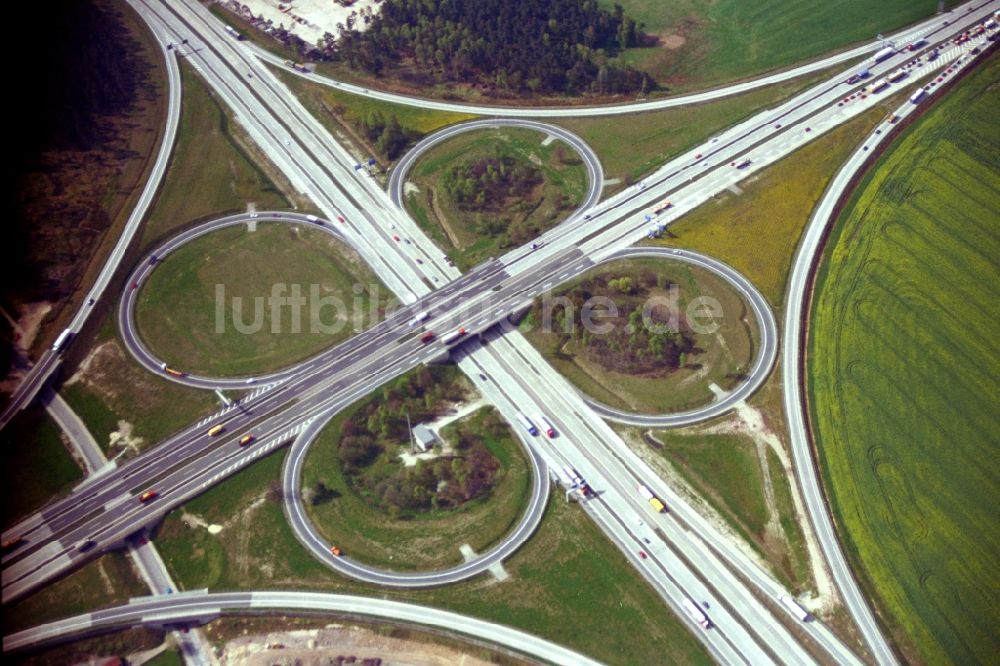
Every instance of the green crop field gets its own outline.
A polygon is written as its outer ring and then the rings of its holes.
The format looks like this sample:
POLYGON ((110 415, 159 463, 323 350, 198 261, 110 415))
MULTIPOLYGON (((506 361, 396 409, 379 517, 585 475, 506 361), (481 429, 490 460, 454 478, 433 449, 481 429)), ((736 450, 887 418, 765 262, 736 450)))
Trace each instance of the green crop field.
POLYGON ((1000 128, 995 111, 1000 103, 1000 60, 992 59, 915 124, 872 171, 837 224, 818 277, 809 344, 809 390, 812 417, 828 490, 849 555, 907 656, 928 663, 994 663, 1000 650, 1000 581, 1000 530, 995 505, 1000 489, 995 463, 1000 432, 1000 344, 996 335, 1000 294, 1000 128))
POLYGON ((392 294, 338 241, 305 225, 261 223, 253 233, 245 227, 229 228, 204 235, 165 257, 140 289, 136 312, 136 326, 149 348, 172 368, 212 375, 251 375, 284 367, 323 350, 379 320, 392 294), (304 299, 298 314, 287 305, 276 311, 268 305, 272 293, 304 299), (372 299, 378 299, 378 309, 373 317, 369 306, 372 299), (220 284, 224 297, 218 298, 220 284))
MULTIPOLYGON (((934 14, 939 0, 882 0, 876 3, 865 0, 697 0, 600 0, 605 5, 621 4, 627 14, 645 25, 645 32, 660 39, 653 47, 631 49, 625 53, 625 60, 649 72, 660 85, 672 90, 700 88, 755 75, 819 57, 857 42, 873 41, 877 33, 887 33, 934 14)), ((956 4, 957 0, 945 0, 945 7, 956 4)))

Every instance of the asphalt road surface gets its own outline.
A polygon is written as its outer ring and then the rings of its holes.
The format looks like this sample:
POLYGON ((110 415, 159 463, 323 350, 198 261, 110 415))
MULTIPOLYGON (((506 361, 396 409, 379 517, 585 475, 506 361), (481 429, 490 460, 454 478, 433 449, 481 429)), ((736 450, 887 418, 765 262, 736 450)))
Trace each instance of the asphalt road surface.
MULTIPOLYGON (((406 302, 451 287, 450 280, 482 279, 482 284, 452 290, 440 317, 449 326, 472 320, 471 330, 481 330, 527 302, 541 290, 570 278, 645 236, 650 225, 666 223, 720 191, 874 104, 878 98, 845 102, 852 89, 839 75, 782 105, 758 115, 671 162, 649 179, 595 207, 574 225, 561 225, 545 236, 540 251, 521 248, 461 279, 441 261, 439 252, 395 206, 386 206, 386 197, 370 179, 358 178, 350 169, 354 158, 344 152, 266 73, 257 68, 250 84, 240 67, 252 67, 244 50, 216 31, 210 45, 197 45, 188 55, 269 156, 303 192, 313 197, 330 219, 345 212, 347 230, 365 258, 406 302), (469 318, 468 303, 479 304, 491 292, 503 290, 499 306, 494 299, 481 322, 469 318), (407 228, 407 247, 393 244, 384 225, 390 219, 407 228), (675 202, 671 213, 654 220, 649 212, 655 201, 667 195, 675 202), (741 159, 751 160, 748 169, 731 168, 741 159), (430 259, 422 264, 414 260, 421 255, 430 259)), ((136 460, 132 477, 124 473, 86 485, 73 497, 19 523, 15 530, 33 532, 29 546, 4 559, 4 602, 9 600, 8 580, 26 589, 87 558, 68 553, 83 530, 100 528, 102 546, 108 546, 136 525, 153 523, 164 512, 297 435, 323 413, 356 399, 387 379, 443 352, 441 345, 426 347, 410 338, 387 352, 381 344, 371 364, 349 348, 345 357, 333 354, 308 378, 291 377, 275 386, 258 388, 241 407, 207 421, 233 423, 234 436, 212 441, 204 435, 205 422, 194 426, 136 460), (246 423, 244 410, 256 410, 261 435, 251 451, 234 450, 236 428, 246 423), (151 478, 163 480, 165 489, 159 501, 140 503, 133 495, 151 478), (89 523, 73 522, 88 515, 83 507, 104 512, 89 523), (167 473, 150 474, 151 460, 166 463, 167 473)), ((720 632, 701 632, 721 661, 736 661, 747 655, 794 662, 797 649, 745 593, 734 587, 737 598, 731 607, 721 604, 720 632), (743 617, 729 623, 727 613, 743 617)), ((473 363, 496 364, 491 374, 506 392, 517 392, 517 404, 539 409, 548 404, 534 386, 518 384, 531 371, 520 362, 476 353, 467 356, 473 363)), ((168 23, 176 36, 190 33, 204 7, 178 2, 176 16, 146 2, 139 8, 154 10, 153 24, 168 23)), ((637 536, 635 526, 621 527, 635 515, 635 501, 625 502, 597 520, 618 543, 637 536)), ((585 441, 601 422, 583 405, 577 413, 559 411, 559 427, 568 434, 585 441)), ((949 28, 940 27, 925 33, 934 41, 945 38, 994 9, 991 3, 955 19, 949 28)), ((666 597, 675 602, 687 590, 701 589, 695 578, 680 583, 661 578, 666 597)), ((913 79, 950 61, 946 54, 938 62, 907 65, 913 79)), ((897 56, 872 68, 875 79, 903 64, 897 56)), ((384 335, 383 344, 393 338, 393 322, 372 336, 384 335)), ((503 344, 519 345, 517 334, 505 334, 503 344)), ((611 446, 619 446, 620 438, 611 435, 611 446)), ((510 407, 500 407, 510 419, 510 407)), ((587 467, 586 457, 575 463, 587 467)))

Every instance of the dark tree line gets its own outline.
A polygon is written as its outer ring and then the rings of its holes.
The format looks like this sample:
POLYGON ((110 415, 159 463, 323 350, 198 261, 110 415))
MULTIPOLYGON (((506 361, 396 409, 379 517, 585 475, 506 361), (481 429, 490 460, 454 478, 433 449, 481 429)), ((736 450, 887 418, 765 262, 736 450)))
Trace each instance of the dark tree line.
POLYGON ((445 191, 461 209, 476 211, 495 211, 503 208, 509 199, 523 196, 543 181, 540 170, 529 162, 515 159, 512 155, 498 155, 494 157, 485 157, 454 166, 445 173, 442 179, 442 186, 445 191))
POLYGON ((398 157, 411 142, 419 138, 420 134, 411 130, 403 128, 394 113, 387 116, 376 110, 369 112, 365 118, 356 122, 356 127, 368 140, 380 156, 391 161, 398 157))
MULTIPOLYGON (((47 300, 59 304, 77 288, 82 270, 111 222, 104 207, 110 190, 114 189, 124 162, 137 156, 129 150, 130 118, 140 102, 152 99, 155 91, 149 80, 150 65, 142 58, 141 45, 135 42, 120 16, 122 9, 115 3, 99 0, 88 2, 57 0, 45 3, 13 3, 5 7, 11 26, 40 26, 45 32, 46 47, 25 49, 23 58, 8 71, 9 90, 23 92, 22 98, 7 105, 6 161, 9 173, 4 182, 4 242, 0 248, 0 263, 6 271, 0 297, 6 312, 16 315, 18 304, 47 300)), ((0 335, 9 344, 14 334, 5 321, 0 335)), ((7 41, 15 48, 21 45, 21 38, 12 34, 7 41)), ((0 360, 0 374, 6 373, 8 358, 5 353, 0 360)))
POLYGON ((578 94, 588 92, 604 94, 644 92, 654 85, 646 74, 613 60, 621 49, 638 45, 642 36, 640 27, 616 4, 612 13, 600 8, 596 0, 385 0, 366 32, 345 25, 337 42, 322 40, 319 46, 327 56, 341 60, 352 68, 376 75, 395 74, 416 83, 459 82, 476 84, 488 90, 506 93, 578 94))

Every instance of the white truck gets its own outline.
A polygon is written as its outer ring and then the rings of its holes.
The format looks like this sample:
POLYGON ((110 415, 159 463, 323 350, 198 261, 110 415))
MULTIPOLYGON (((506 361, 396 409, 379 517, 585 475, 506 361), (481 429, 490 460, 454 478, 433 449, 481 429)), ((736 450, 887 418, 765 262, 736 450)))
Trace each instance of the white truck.
POLYGON ((709 619, 702 609, 687 597, 682 600, 682 605, 690 617, 701 626, 707 629, 711 627, 711 623, 709 619))
POLYGON ((796 618, 802 622, 807 622, 811 617, 810 613, 803 608, 790 596, 786 594, 782 594, 779 598, 779 600, 783 606, 791 612, 796 618))
POLYGON ((446 345, 452 344, 458 340, 466 334, 466 328, 460 328, 454 331, 453 331, 442 337, 441 341, 446 345))
POLYGON ((74 333, 69 327, 61 332, 52 345, 52 350, 60 353, 74 333))
POLYGON ((891 47, 887 47, 880 50, 874 55, 873 59, 874 63, 879 63, 891 57, 896 54, 896 50, 891 47))

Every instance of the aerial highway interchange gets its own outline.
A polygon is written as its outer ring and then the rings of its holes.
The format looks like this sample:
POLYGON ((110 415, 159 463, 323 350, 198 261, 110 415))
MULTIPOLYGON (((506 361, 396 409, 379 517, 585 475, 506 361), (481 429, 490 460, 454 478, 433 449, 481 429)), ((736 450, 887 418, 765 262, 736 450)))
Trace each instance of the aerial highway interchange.
MULTIPOLYGON (((148 370, 162 375, 165 365, 142 342, 134 327, 134 307, 141 286, 162 259, 186 243, 218 229, 253 224, 298 224, 328 232, 357 251, 403 304, 385 320, 302 363, 273 374, 222 378, 183 373, 166 377, 192 387, 249 391, 230 405, 118 466, 109 466, 68 495, 3 531, 4 540, 23 538, 24 545, 3 556, 3 600, 9 604, 108 549, 136 543, 170 511, 278 447, 290 445, 282 475, 286 514, 297 539, 318 559, 345 576, 390 587, 443 585, 481 574, 525 544, 538 525, 559 469, 575 469, 597 493, 580 505, 720 663, 817 663, 817 654, 836 663, 897 663, 895 656, 840 552, 813 468, 797 390, 784 391, 801 490, 837 587, 871 654, 859 656, 818 619, 803 623, 782 600, 789 592, 657 476, 604 420, 665 428, 714 418, 754 392, 771 373, 780 348, 785 386, 798 386, 799 326, 805 280, 833 206, 872 148, 891 135, 887 123, 844 166, 816 213, 792 270, 791 306, 786 308, 783 340, 766 300, 745 277, 719 261, 688 251, 634 248, 653 228, 666 225, 728 188, 879 102, 879 94, 844 101, 867 84, 845 82, 858 64, 731 128, 675 158, 638 183, 602 202, 603 173, 597 156, 576 135, 544 123, 513 118, 479 120, 450 127, 421 141, 392 171, 387 192, 374 179, 354 168, 355 160, 268 69, 282 64, 274 55, 234 40, 200 3, 129 0, 157 36, 171 65, 170 137, 175 130, 179 96, 175 57, 191 63, 282 173, 324 213, 322 217, 284 211, 261 211, 212 220, 169 239, 136 264, 118 304, 120 334, 128 351, 148 370), (451 569, 417 573, 395 573, 335 555, 304 514, 300 495, 301 465, 313 439, 334 414, 413 367, 450 358, 512 425, 522 441, 532 468, 531 499, 516 528, 488 552, 451 569), (542 294, 610 260, 656 255, 700 265, 722 276, 750 305, 762 338, 746 380, 723 399, 684 413, 644 417, 608 407, 579 394, 507 321, 542 294), (559 136, 581 155, 590 179, 582 207, 533 242, 461 274, 405 212, 401 199, 407 170, 425 150, 458 133, 505 124, 559 136), (546 414, 560 434, 557 446, 518 427, 518 413, 546 414), (634 488, 644 483, 670 506, 669 514, 655 513, 634 488), (708 608, 710 630, 684 608, 692 599, 708 608), (237 440, 252 429, 254 446, 240 447, 237 440), (429 316, 418 331, 411 324, 418 312, 429 316), (153 487, 158 495, 152 502, 135 499, 153 487), (206 437, 208 427, 224 426, 223 436, 206 437), (463 335, 445 344, 446 333, 462 330, 463 335), (658 215, 652 212, 664 200, 672 204, 658 215)), ((996 0, 959 6, 946 26, 938 16, 893 37, 899 53, 879 62, 866 61, 873 81, 903 67, 908 77, 896 87, 922 85, 929 74, 970 65, 987 36, 953 47, 950 40, 1000 9, 996 0), (935 60, 917 58, 943 44, 935 60), (913 53, 903 47, 925 39, 913 53)), ((132 613, 109 611, 91 617, 92 626, 193 623, 268 597, 266 592, 229 595, 190 594, 155 597, 132 613)), ((496 115, 615 113, 704 101, 695 95, 617 107, 586 109, 497 109, 433 102, 441 108, 496 115)), ((515 633, 501 637, 472 620, 458 632, 482 635, 555 663, 580 663, 581 656, 515 633)), ((787 73, 709 93, 708 99, 866 56, 876 46, 864 46, 787 73)), ((79 621, 5 638, 5 649, 15 649, 90 629, 79 621)), ((38 363, 13 404, 31 400, 60 360, 58 348, 38 363)), ((124 253, 114 253, 91 292, 99 299, 124 253)), ((311 80, 402 103, 419 103, 305 74, 311 80)), ((142 219, 148 197, 129 224, 129 239, 142 219)), ((387 613, 354 598, 357 613, 387 613)), ((318 594, 312 607, 344 608, 318 594)), ((78 331, 87 314, 85 305, 69 329, 78 331)), ((897 112, 904 117, 917 108, 907 101, 897 112)), ((277 600, 260 604, 289 609, 288 600, 277 600)))

